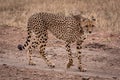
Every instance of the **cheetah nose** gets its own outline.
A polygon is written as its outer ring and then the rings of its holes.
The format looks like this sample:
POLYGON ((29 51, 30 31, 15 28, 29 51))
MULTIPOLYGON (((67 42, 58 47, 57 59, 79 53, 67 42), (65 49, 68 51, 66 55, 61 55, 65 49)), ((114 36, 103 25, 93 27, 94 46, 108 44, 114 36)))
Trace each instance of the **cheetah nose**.
POLYGON ((89 33, 92 33, 92 31, 89 31, 89 33))

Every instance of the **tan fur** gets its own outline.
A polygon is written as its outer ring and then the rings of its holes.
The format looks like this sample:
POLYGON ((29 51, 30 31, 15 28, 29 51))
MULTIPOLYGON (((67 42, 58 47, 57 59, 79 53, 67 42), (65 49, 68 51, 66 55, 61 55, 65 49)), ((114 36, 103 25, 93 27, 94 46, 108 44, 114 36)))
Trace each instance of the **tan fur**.
POLYGON ((32 15, 28 20, 28 25, 27 27, 28 31, 28 35, 26 43, 21 47, 19 46, 21 51, 22 47, 23 49, 28 46, 29 60, 29 64, 31 65, 35 65, 32 61, 31 55, 32 53, 32 49, 38 47, 39 47, 39 52, 42 57, 50 67, 55 67, 55 65, 47 59, 46 55, 45 54, 45 49, 48 37, 48 33, 47 30, 48 30, 55 36, 59 39, 64 40, 66 44, 66 50, 68 53, 69 61, 67 65, 67 68, 70 68, 73 64, 72 54, 70 46, 71 43, 76 42, 76 46, 78 55, 78 59, 79 63, 78 67, 80 71, 83 71, 81 61, 81 51, 80 51, 82 47, 81 46, 81 45, 83 42, 84 41, 86 32, 91 32, 94 26, 93 22, 95 21, 93 20, 87 19, 83 17, 80 16, 82 15, 74 15, 66 17, 66 16, 58 14, 44 13, 39 13, 32 15), (35 39, 33 42, 31 39, 33 32, 35 35, 35 39), (29 42, 31 42, 30 46, 29 43, 29 42))

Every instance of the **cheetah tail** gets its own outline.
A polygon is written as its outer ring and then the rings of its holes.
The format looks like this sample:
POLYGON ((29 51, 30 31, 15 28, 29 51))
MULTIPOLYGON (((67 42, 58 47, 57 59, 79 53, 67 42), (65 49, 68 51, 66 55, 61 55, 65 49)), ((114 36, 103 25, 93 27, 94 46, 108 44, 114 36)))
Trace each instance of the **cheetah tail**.
POLYGON ((20 44, 19 43, 17 47, 19 50, 23 50, 24 48, 24 46, 20 44))
POLYGON ((30 40, 29 37, 31 36, 28 36, 26 41, 23 45, 19 44, 18 44, 17 48, 20 50, 24 50, 29 44, 30 40))
POLYGON ((29 44, 31 37, 31 31, 28 27, 28 36, 26 42, 22 45, 20 44, 16 47, 20 50, 24 50, 29 44))

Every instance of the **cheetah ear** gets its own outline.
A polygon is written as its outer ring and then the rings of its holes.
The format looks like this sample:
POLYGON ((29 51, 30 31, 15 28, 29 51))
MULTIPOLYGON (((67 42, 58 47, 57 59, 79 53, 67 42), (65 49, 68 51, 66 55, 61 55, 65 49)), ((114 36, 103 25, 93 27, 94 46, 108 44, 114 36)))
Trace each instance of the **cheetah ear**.
POLYGON ((91 16, 91 18, 94 22, 95 21, 97 20, 93 17, 95 16, 91 16))
POLYGON ((73 18, 77 20, 81 20, 81 15, 79 14, 70 14, 73 18))
POLYGON ((83 22, 87 20, 87 18, 81 17, 81 21, 83 22))
POLYGON ((73 18, 74 18, 79 21, 83 21, 82 22, 86 21, 87 18, 84 17, 80 14, 75 15, 71 14, 73 18))
POLYGON ((71 15, 77 20, 81 20, 81 15, 71 15))

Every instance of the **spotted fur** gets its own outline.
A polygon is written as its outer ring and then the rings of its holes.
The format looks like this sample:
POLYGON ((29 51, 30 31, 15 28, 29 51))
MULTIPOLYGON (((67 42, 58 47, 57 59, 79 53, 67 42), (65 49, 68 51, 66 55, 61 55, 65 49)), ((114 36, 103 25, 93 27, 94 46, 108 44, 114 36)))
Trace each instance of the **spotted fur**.
POLYGON ((67 17, 63 15, 58 14, 46 13, 41 13, 43 12, 32 15, 28 20, 27 27, 28 36, 26 41, 24 45, 18 45, 18 49, 21 50, 25 49, 28 45, 29 60, 29 64, 31 65, 35 65, 32 61, 32 49, 38 47, 39 47, 39 52, 42 57, 46 62, 48 66, 53 67, 55 67, 55 65, 47 59, 46 55, 45 54, 45 49, 48 37, 48 30, 55 36, 59 39, 65 41, 66 46, 66 50, 68 53, 69 61, 67 65, 67 68, 69 68, 73 65, 72 52, 70 46, 71 43, 76 42, 76 46, 77 50, 79 64, 78 67, 80 71, 82 71, 81 56, 81 49, 82 49, 81 45, 86 37, 85 36, 86 33, 91 33, 94 26, 94 23, 95 19, 90 20, 90 19, 85 18, 80 15, 75 15, 67 16, 67 17), (34 32, 34 40, 32 40, 32 36, 34 32))

